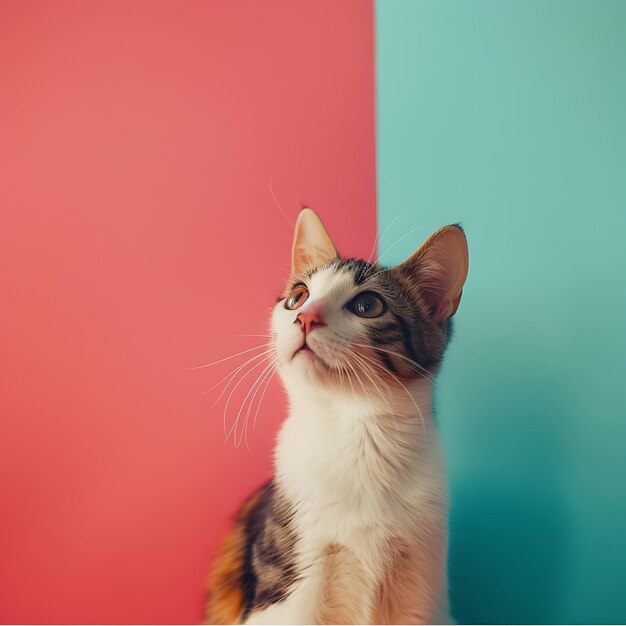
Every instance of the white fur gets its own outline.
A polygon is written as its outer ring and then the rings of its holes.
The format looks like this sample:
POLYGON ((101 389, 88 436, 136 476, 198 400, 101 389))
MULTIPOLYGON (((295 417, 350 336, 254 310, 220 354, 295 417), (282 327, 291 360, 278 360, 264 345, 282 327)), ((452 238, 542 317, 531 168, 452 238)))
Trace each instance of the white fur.
POLYGON ((302 331, 295 316, 309 306, 323 307, 326 326, 315 329, 306 339, 314 351, 330 363, 352 342, 363 342, 363 330, 369 321, 354 316, 343 305, 356 293, 351 276, 332 268, 315 273, 309 285, 310 297, 300 310, 288 311, 280 302, 273 312, 272 327, 282 378, 289 394, 290 412, 280 431, 275 453, 275 479, 296 509, 294 521, 298 535, 297 560, 301 577, 285 600, 251 614, 246 623, 301 624, 331 622, 368 623, 449 623, 445 569, 447 554, 447 497, 443 465, 431 415, 432 393, 431 383, 422 377, 407 385, 406 392, 373 385, 363 374, 363 384, 333 389, 319 381, 314 357, 304 354, 293 355, 302 342, 302 331))

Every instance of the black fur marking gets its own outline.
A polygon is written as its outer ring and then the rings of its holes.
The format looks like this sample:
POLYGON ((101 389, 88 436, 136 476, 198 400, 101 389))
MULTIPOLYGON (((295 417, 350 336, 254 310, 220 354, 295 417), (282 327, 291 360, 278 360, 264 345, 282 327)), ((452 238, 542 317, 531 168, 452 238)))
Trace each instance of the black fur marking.
POLYGON ((376 353, 383 362, 386 367, 393 372, 398 372, 390 356, 387 352, 375 349, 376 353))
POLYGON ((252 564, 253 556, 253 550, 254 544, 261 530, 269 499, 269 485, 272 483, 267 483, 259 489, 264 491, 258 502, 249 512, 245 522, 246 541, 241 580, 243 595, 244 618, 248 615, 254 601, 257 583, 257 576, 252 564))
POLYGON ((405 350, 409 356, 414 362, 418 363, 419 360, 414 348, 412 335, 411 330, 408 324, 401 315, 394 314, 394 317, 398 323, 402 332, 403 337, 403 341, 405 350))
POLYGON ((364 283, 367 278, 372 267, 370 264, 360 260, 354 260, 354 276, 355 286, 359 286, 364 283))
POLYGON ((245 527, 247 536, 242 579, 242 585, 244 592, 244 602, 243 619, 247 618, 251 612, 266 607, 287 597, 297 579, 294 552, 297 536, 292 525, 293 507, 277 489, 272 481, 261 487, 263 493, 257 503, 247 516, 245 527))
POLYGON ((364 260, 353 258, 343 259, 338 257, 330 264, 338 269, 346 271, 352 274, 355 286, 359 286, 364 283, 368 276, 374 266, 364 260))
POLYGON ((397 328, 397 323, 389 321, 383 324, 378 325, 375 329, 376 333, 381 335, 385 335, 385 334, 394 332, 397 328))

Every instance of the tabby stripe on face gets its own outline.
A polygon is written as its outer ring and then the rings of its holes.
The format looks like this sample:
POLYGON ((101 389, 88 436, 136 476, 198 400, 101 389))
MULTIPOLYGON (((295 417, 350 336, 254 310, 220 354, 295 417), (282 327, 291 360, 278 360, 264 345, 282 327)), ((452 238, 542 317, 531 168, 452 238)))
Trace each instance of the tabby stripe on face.
POLYGON ((386 367, 393 372, 398 372, 390 356, 386 351, 382 351, 377 349, 375 349, 377 355, 383 362, 386 367))
POLYGON ((402 332, 403 337, 403 341, 405 349, 409 356, 416 364, 420 362, 414 348, 413 343, 413 339, 412 335, 411 330, 407 322, 399 315, 394 313, 394 317, 397 321, 399 325, 402 332))
POLYGON ((354 282, 355 286, 359 286, 364 283, 367 279, 373 266, 364 261, 360 260, 355 260, 353 266, 349 269, 352 269, 354 273, 354 282))
POLYGON ((399 331, 398 324, 394 322, 389 322, 385 324, 377 327, 373 331, 377 335, 383 336, 388 334, 392 334, 399 331))

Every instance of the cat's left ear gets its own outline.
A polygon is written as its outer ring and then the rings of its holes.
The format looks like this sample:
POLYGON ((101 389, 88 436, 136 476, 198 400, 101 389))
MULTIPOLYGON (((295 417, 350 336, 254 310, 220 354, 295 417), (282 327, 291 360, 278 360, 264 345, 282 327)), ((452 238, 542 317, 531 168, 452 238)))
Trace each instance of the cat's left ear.
POLYGON ((465 235, 460 226, 451 225, 442 228, 432 234, 412 256, 396 268, 400 272, 413 284, 420 296, 425 302, 434 321, 439 322, 454 315, 459 305, 463 288, 468 272, 468 249, 465 235))
POLYGON ((338 256, 337 252, 322 222, 315 212, 308 208, 303 208, 297 219, 292 248, 292 275, 298 275, 309 269, 325 265, 338 256))

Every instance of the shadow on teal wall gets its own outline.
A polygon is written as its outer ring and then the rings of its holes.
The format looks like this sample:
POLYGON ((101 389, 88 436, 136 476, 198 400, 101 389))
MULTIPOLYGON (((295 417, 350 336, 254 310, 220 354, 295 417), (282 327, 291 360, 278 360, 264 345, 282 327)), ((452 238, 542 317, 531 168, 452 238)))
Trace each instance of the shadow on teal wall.
POLYGON ((438 417, 448 461, 452 496, 450 574, 454 615, 460 622, 543 623, 626 622, 626 399, 626 2, 603 0, 451 2, 419 0, 380 0, 377 4, 378 160, 379 219, 384 263, 395 263, 408 255, 431 231, 446 223, 461 221, 470 244, 470 274, 436 395, 438 417))

